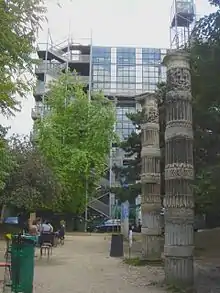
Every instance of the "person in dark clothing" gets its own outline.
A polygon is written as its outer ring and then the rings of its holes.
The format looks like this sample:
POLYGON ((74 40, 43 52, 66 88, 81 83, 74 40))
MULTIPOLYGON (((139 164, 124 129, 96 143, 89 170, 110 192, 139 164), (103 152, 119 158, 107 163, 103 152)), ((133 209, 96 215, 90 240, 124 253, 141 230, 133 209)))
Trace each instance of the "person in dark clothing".
POLYGON ((59 229, 55 234, 57 240, 57 244, 59 242, 62 244, 64 244, 65 234, 65 223, 64 221, 60 221, 60 227, 59 229))

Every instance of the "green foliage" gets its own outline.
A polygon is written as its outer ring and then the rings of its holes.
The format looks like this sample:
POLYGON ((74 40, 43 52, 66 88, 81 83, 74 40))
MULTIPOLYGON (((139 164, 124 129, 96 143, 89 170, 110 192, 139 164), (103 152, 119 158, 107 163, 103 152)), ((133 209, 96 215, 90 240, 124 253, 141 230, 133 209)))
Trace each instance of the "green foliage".
POLYGON ((33 67, 33 59, 31 55, 34 51, 34 47, 36 39, 36 35, 45 10, 43 6, 43 0, 21 0, 23 1, 12 0, 8 1, 0 0, 0 37, 1 41, 0 50, 0 90, 1 94, 0 101, 0 110, 3 115, 11 115, 15 111, 19 110, 19 104, 16 95, 24 96, 31 87, 31 83, 27 80, 27 76, 23 73, 32 73, 33 67))
POLYGON ((196 209, 200 212, 216 212, 220 203, 220 198, 218 192, 220 188, 220 184, 218 179, 218 175, 220 167, 220 95, 220 70, 218 65, 220 61, 220 31, 219 27, 220 19, 220 1, 214 0, 209 0, 209 3, 217 8, 216 12, 210 14, 200 19, 195 28, 194 35, 194 41, 190 49, 192 64, 192 93, 194 98, 193 105, 194 132, 195 138, 194 150, 195 152, 195 168, 196 176, 194 185, 196 201, 196 209))
POLYGON ((208 0, 209 3, 214 6, 219 7, 220 7, 220 1, 218 0, 208 0))
POLYGON ((18 136, 13 136, 10 140, 10 154, 14 160, 14 164, 5 182, 5 186, 1 193, 0 198, 0 204, 11 205, 28 210, 35 210, 38 208, 49 208, 53 209, 59 195, 60 191, 60 186, 56 182, 52 173, 46 165, 42 157, 39 152, 26 137, 22 138, 18 136))
POLYGON ((115 114, 114 105, 100 93, 92 97, 90 102, 86 93, 84 92, 83 85, 79 84, 76 77, 70 73, 62 74, 59 79, 51 83, 49 92, 46 98, 47 107, 50 109, 47 115, 38 123, 39 134, 38 141, 40 149, 46 160, 48 165, 53 171, 57 179, 64 188, 62 199, 63 205, 68 204, 69 208, 75 211, 84 205, 86 180, 90 187, 100 180, 106 168, 106 164, 110 149, 110 142, 114 140, 115 136, 114 132, 115 114))
POLYGON ((141 164, 141 137, 140 126, 142 122, 143 122, 145 118, 144 111, 140 111, 136 113, 130 113, 126 115, 132 122, 136 129, 136 131, 132 132, 129 136, 125 141, 121 142, 120 146, 125 152, 125 156, 127 159, 127 166, 122 167, 114 166, 113 171, 115 172, 116 176, 119 180, 124 178, 128 184, 128 188, 120 187, 112 188, 112 193, 113 191, 122 203, 127 200, 131 203, 134 203, 136 198, 141 191, 141 187, 139 183, 135 183, 140 180, 141 164))
POLYGON ((135 204, 135 198, 140 194, 141 188, 141 184, 139 183, 135 184, 131 184, 126 188, 118 187, 112 188, 112 190, 116 195, 118 199, 119 199, 121 203, 126 201, 128 200, 130 204, 135 204))
POLYGON ((0 159, 1 157, 0 164, 0 192, 4 189, 5 185, 5 181, 6 181, 10 173, 13 169, 15 166, 15 161, 13 156, 10 151, 9 147, 8 142, 6 139, 6 137, 8 129, 0 125, 0 159))
POLYGON ((200 18, 195 27, 193 31, 192 37, 193 43, 195 40, 202 43, 207 42, 210 44, 214 44, 219 43, 220 39, 220 25, 219 27, 220 19, 220 1, 218 0, 208 0, 208 2, 212 5, 216 7, 216 12, 212 13, 201 18, 200 18))
POLYGON ((196 176, 195 185, 196 207, 199 212, 206 212, 211 209, 215 210, 215 207, 220 204, 220 200, 218 192, 220 185, 219 181, 216 177, 219 171, 220 165, 220 97, 220 70, 218 65, 220 60, 220 43, 213 41, 211 45, 209 40, 206 42, 195 42, 191 49, 192 69, 192 93, 194 98, 193 103, 193 115, 195 143, 194 144, 195 168, 196 176))

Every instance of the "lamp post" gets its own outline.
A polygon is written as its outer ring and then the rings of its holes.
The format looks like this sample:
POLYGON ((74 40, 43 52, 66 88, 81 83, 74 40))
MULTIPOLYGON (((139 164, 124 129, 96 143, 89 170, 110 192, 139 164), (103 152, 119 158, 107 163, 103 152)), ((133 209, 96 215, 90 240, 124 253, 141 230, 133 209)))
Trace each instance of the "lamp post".
MULTIPOLYGON (((90 41, 90 53, 89 70, 89 82, 88 99, 89 103, 91 102, 91 98, 92 82, 92 47, 92 32, 91 30, 90 41)), ((88 179, 86 176, 85 193, 85 219, 84 228, 84 232, 87 232, 88 214, 88 179)), ((88 118, 89 120, 89 117, 88 118)))

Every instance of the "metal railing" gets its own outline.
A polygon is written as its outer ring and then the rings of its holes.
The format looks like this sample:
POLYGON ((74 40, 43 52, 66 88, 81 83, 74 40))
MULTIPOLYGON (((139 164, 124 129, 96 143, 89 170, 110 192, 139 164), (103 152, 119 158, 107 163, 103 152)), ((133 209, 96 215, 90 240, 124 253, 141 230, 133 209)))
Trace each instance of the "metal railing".
POLYGON ((62 70, 66 68, 66 64, 62 63, 55 63, 47 62, 42 60, 42 63, 39 63, 35 68, 35 73, 38 74, 42 73, 49 74, 54 77, 57 77, 60 73, 62 70))

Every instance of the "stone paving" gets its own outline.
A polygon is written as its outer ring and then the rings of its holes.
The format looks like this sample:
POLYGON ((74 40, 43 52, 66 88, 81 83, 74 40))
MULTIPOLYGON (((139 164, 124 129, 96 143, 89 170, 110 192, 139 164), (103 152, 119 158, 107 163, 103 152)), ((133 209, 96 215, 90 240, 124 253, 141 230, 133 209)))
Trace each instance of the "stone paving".
POLYGON ((68 236, 64 246, 55 248, 51 258, 48 262, 46 257, 36 260, 34 290, 35 293, 47 293, 51 292, 56 293, 67 293, 71 292, 78 293, 115 293, 119 292, 134 293, 159 293, 166 292, 161 288, 157 288, 153 285, 161 279, 161 269, 156 268, 152 270, 145 267, 130 267, 123 263, 121 259, 109 258, 109 249, 110 245, 108 240, 102 235, 98 236, 68 236))

